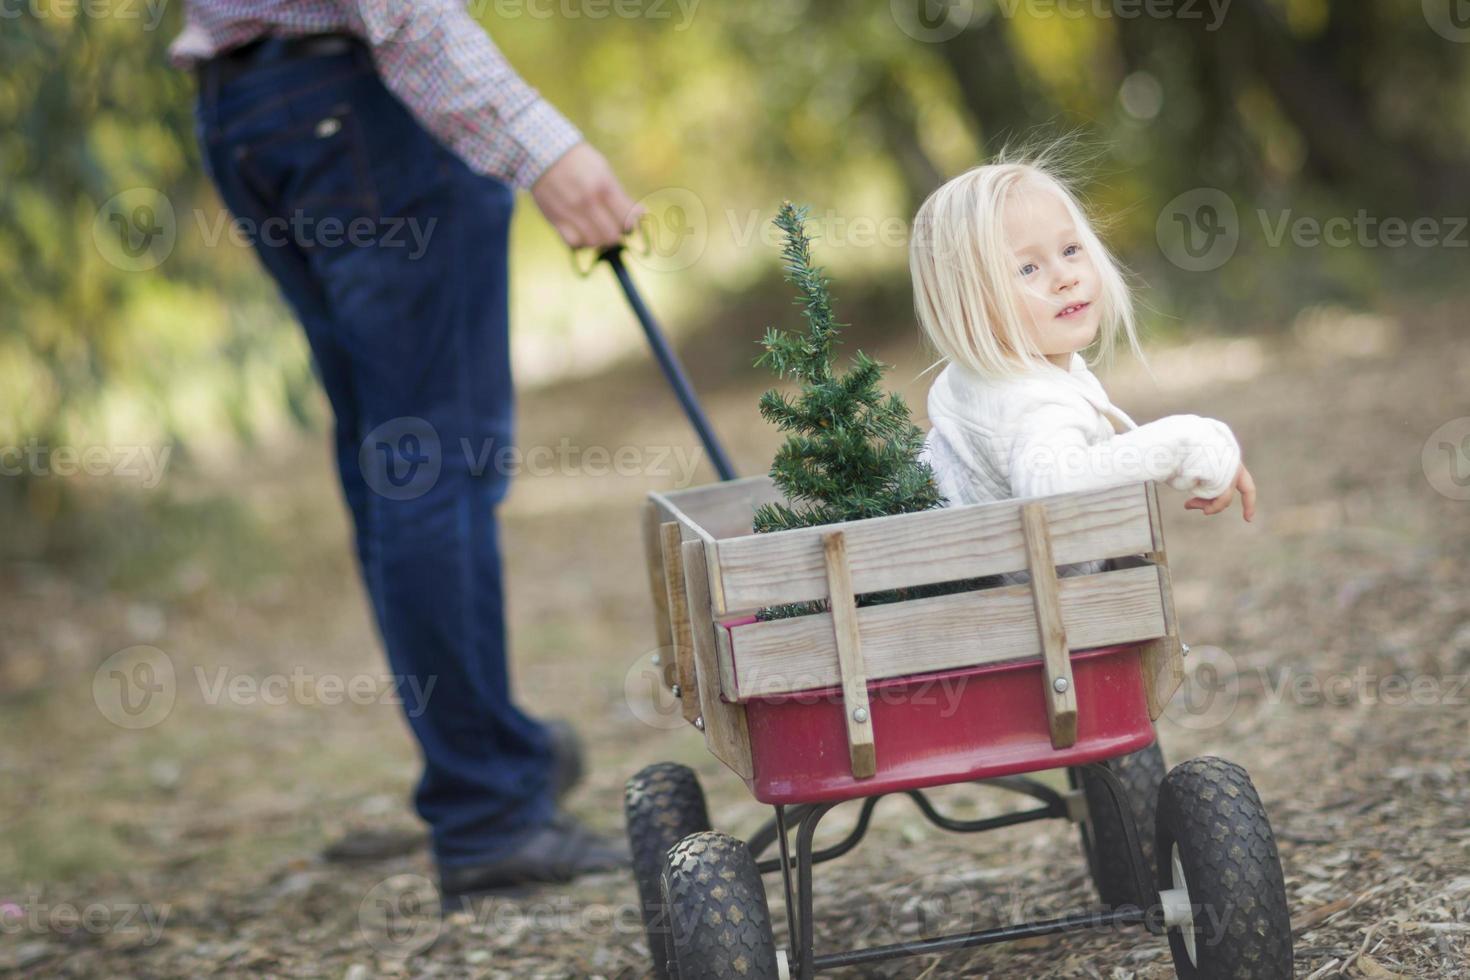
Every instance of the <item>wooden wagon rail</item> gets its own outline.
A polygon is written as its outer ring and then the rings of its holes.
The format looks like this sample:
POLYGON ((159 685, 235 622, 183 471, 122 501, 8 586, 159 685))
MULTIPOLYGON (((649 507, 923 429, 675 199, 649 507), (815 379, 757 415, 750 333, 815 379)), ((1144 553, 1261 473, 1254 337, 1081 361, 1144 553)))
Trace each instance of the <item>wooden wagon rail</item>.
POLYGON ((710 750, 743 777, 751 772, 743 701, 826 687, 842 688, 854 776, 870 772, 875 738, 866 702, 868 681, 1027 658, 1042 659, 1053 745, 1063 749, 1076 737, 1077 709, 1069 652, 1124 643, 1141 643, 1145 690, 1151 716, 1157 718, 1183 676, 1156 486, 1150 482, 1090 492, 956 507, 757 535, 749 531, 756 506, 783 498, 767 476, 648 495, 644 528, 665 684, 678 691, 684 717, 703 729, 710 750), (1030 582, 859 607, 855 597, 866 593, 1021 572, 1030 582), (830 612, 765 621, 752 618, 760 608, 826 599, 830 612), (1056 567, 1108 559, 1108 571, 1059 577, 1056 567))

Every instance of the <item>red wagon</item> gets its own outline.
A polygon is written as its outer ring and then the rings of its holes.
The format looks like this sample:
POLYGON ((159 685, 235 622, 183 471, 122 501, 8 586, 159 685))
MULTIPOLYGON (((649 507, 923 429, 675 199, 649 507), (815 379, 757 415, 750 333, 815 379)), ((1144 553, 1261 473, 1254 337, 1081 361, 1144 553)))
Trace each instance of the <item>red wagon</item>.
POLYGON ((650 765, 626 785, 627 825, 656 977, 684 979, 811 977, 820 970, 1089 928, 1141 925, 1167 937, 1180 977, 1269 979, 1292 976, 1292 945, 1283 876, 1267 815, 1245 770, 1215 757, 1192 760, 1166 772, 1152 726, 1180 684, 1184 669, 1155 484, 1149 482, 1078 494, 945 508, 764 534, 750 533, 755 509, 781 496, 769 477, 734 478, 685 381, 614 252, 607 255, 724 480, 718 483, 647 497, 644 530, 664 681, 709 749, 775 812, 746 842, 712 830, 702 790, 690 768, 669 763, 650 765), (856 950, 817 950, 814 940, 813 868, 858 846, 879 797, 904 793, 933 824, 954 832, 976 832, 1047 818, 1076 822, 1101 903, 1090 912, 856 950), (1025 794, 1035 807, 968 821, 940 813, 924 790, 965 781, 1025 794), (844 800, 860 808, 852 832, 831 847, 814 848, 817 824, 844 800), (777 876, 786 909, 785 942, 778 944, 762 876, 777 876), (1068 772, 1065 792, 1031 776, 1046 769, 1068 772), (822 611, 773 619, 757 613, 799 604, 822 611), (1066 567, 1101 560, 1104 571, 1081 575, 1066 567))

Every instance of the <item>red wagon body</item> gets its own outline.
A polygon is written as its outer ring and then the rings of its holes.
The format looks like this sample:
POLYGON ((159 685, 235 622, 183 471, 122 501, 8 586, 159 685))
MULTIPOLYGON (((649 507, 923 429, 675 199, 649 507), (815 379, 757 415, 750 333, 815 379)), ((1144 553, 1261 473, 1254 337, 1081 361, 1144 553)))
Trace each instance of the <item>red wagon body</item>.
POLYGON ((1126 645, 1074 652, 1071 658, 1078 703, 1078 740, 1066 749, 1053 749, 1043 697, 1042 664, 1037 660, 991 665, 874 682, 867 685, 874 726, 883 733, 876 746, 876 774, 857 780, 851 772, 841 689, 836 687, 751 700, 745 704, 753 773, 745 782, 757 800, 771 804, 824 802, 1079 765, 1132 753, 1153 743, 1155 735, 1144 695, 1137 645, 1126 645))

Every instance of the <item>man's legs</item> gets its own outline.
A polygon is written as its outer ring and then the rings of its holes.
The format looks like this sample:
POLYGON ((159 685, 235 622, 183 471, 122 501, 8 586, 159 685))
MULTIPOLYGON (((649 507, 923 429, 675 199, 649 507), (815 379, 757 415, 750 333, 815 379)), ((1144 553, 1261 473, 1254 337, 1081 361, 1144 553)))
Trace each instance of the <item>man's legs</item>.
POLYGON ((434 829, 436 856, 446 865, 478 861, 506 848, 510 832, 551 818, 550 755, 545 731, 518 710, 509 697, 497 508, 511 479, 500 454, 514 436, 509 362, 506 248, 513 197, 509 188, 473 175, 445 159, 442 172, 395 210, 423 239, 422 256, 397 255, 344 271, 340 262, 329 280, 350 347, 360 353, 357 373, 363 436, 359 461, 367 481, 365 571, 394 671, 403 678, 405 705, 428 762, 417 796, 418 809, 434 829))
POLYGON ((446 867, 483 860, 514 848, 521 835, 551 818, 550 755, 545 729, 516 709, 509 696, 496 506, 507 490, 509 474, 497 471, 495 452, 510 442, 513 424, 508 350, 506 244, 513 196, 506 186, 475 176, 429 138, 380 84, 365 57, 354 55, 268 65, 205 95, 200 109, 205 151, 222 196, 236 216, 255 223, 258 253, 303 321, 337 418, 339 469, 356 524, 363 572, 411 726, 424 752, 425 770, 415 802, 433 830, 436 855, 446 867), (271 218, 282 219, 275 234, 263 231, 271 218))

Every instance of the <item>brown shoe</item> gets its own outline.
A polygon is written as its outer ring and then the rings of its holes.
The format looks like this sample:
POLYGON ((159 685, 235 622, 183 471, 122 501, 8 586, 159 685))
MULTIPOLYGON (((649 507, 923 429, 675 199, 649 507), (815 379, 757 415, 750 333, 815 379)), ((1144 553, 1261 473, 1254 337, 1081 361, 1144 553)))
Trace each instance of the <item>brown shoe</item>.
POLYGON ((553 719, 544 722, 549 734, 554 761, 553 765, 552 786, 554 798, 558 803, 583 780, 585 767, 581 740, 570 723, 561 719, 553 719))
POLYGON ((559 813, 549 822, 528 832, 512 853, 487 862, 439 868, 440 889, 444 907, 451 908, 474 896, 521 889, 528 885, 565 883, 587 874, 620 870, 632 866, 627 844, 620 838, 609 838, 593 833, 567 814, 559 813))
POLYGON ((353 864, 374 862, 412 855, 429 845, 429 835, 422 829, 399 829, 366 828, 349 831, 326 846, 321 855, 324 860, 334 863, 353 864))
MULTIPOLYGON (((349 831, 327 845, 321 853, 322 858, 331 863, 354 864, 369 863, 412 855, 427 847, 430 839, 428 833, 421 829, 363 828, 349 831)), ((552 719, 544 722, 549 734, 553 757, 552 788, 555 800, 559 803, 583 778, 585 770, 581 740, 570 723, 560 719, 552 719)))

